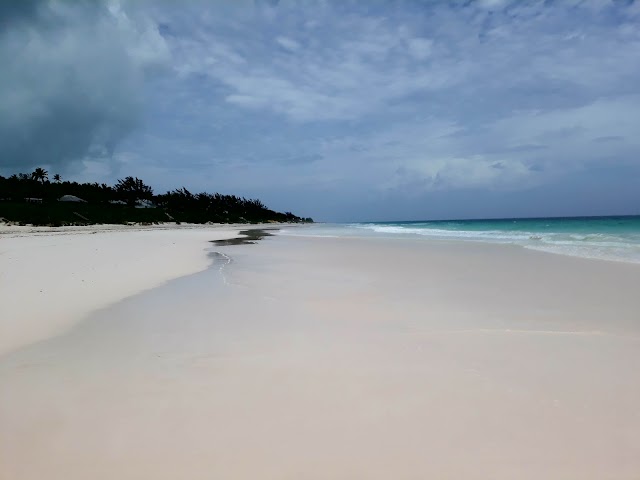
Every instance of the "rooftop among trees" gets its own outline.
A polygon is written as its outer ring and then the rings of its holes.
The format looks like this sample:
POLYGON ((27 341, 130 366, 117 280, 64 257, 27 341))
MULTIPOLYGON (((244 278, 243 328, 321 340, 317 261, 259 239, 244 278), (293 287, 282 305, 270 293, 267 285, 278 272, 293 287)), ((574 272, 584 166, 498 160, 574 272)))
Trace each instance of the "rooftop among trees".
POLYGON ((119 180, 112 186, 102 183, 83 183, 64 181, 59 174, 53 175, 53 183, 49 178, 49 174, 44 168, 37 168, 31 174, 21 173, 7 177, 0 176, 0 216, 7 221, 26 224, 58 226, 62 225, 107 223, 112 224, 137 222, 146 223, 174 222, 203 223, 211 222, 218 223, 312 222, 312 218, 302 218, 290 212, 281 213, 270 209, 259 200, 216 193, 193 193, 183 187, 157 196, 151 187, 138 178, 129 176, 119 180))

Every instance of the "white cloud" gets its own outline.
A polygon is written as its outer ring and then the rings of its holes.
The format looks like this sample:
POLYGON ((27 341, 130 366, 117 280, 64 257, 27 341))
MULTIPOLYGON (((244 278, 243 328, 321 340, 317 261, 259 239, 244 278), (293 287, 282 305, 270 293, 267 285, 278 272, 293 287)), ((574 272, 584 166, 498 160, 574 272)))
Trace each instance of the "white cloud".
POLYGON ((498 9, 502 8, 509 3, 509 0, 476 0, 479 7, 487 9, 498 9))
MULTIPOLYGON (((263 109, 299 122, 360 119, 372 114, 381 114, 387 109, 413 96, 436 96, 456 88, 465 96, 480 88, 494 96, 504 89, 589 89, 596 95, 615 90, 618 82, 632 79, 637 72, 635 52, 640 49, 640 36, 637 29, 612 29, 598 22, 582 23, 571 22, 571 13, 560 7, 544 7, 540 4, 510 3, 508 16, 498 13, 488 17, 439 4, 422 16, 420 10, 387 18, 366 11, 350 10, 346 13, 328 3, 321 8, 280 7, 270 10, 272 17, 268 22, 278 26, 279 33, 272 42, 264 42, 261 29, 267 22, 259 13, 249 14, 244 10, 230 21, 234 26, 232 31, 216 22, 216 17, 209 17, 212 23, 197 25, 195 34, 173 42, 173 47, 190 72, 203 74, 227 88, 226 97, 236 105, 263 109), (575 26, 567 35, 567 22, 575 26), (301 48, 300 38, 304 38, 305 47, 301 48)), ((498 11, 508 2, 483 2, 498 11)))
POLYGON ((416 37, 418 38, 412 38, 408 40, 408 47, 410 52, 412 56, 419 60, 423 60, 429 57, 431 54, 433 46, 433 41, 423 38, 416 37))
POLYGON ((521 188, 523 183, 535 181, 535 175, 529 169, 518 160, 500 162, 481 155, 467 157, 456 157, 434 158, 411 167, 403 167, 397 170, 395 175, 388 184, 388 188, 401 190, 405 190, 407 186, 416 185, 420 186, 417 192, 425 191, 477 188, 489 189, 496 188, 521 188))
POLYGON ((395 26, 381 18, 352 15, 342 17, 338 14, 315 19, 312 31, 308 32, 306 15, 314 16, 314 9, 302 9, 291 13, 299 17, 293 32, 296 36, 307 35, 304 50, 293 35, 275 37, 275 49, 254 33, 259 29, 253 22, 262 20, 251 17, 251 22, 239 25, 239 31, 231 37, 216 34, 216 26, 202 27, 200 34, 187 40, 176 39, 174 47, 190 71, 202 73, 226 86, 229 91, 226 98, 233 100, 237 99, 252 98, 253 102, 233 102, 254 108, 258 105, 297 121, 356 119, 382 108, 390 101, 403 98, 416 92, 427 91, 454 84, 463 72, 450 61, 446 70, 427 67, 420 62, 430 55, 432 43, 429 39, 413 36, 404 43, 395 26), (245 52, 252 52, 251 58, 240 64, 236 59, 245 52))
POLYGON ((300 44, 294 40, 290 38, 282 36, 278 36, 275 40, 281 47, 285 49, 290 51, 294 51, 294 52, 300 49, 300 44))

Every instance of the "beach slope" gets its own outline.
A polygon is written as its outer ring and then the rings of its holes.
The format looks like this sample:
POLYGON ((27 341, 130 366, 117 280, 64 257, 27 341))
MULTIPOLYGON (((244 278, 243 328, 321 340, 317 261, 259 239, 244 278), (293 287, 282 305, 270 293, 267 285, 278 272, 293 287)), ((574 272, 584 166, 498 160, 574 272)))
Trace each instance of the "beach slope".
POLYGON ((235 237, 241 228, 231 226, 207 227, 187 226, 143 227, 102 226, 47 228, 0 226, 0 354, 61 332, 91 312, 175 278, 203 270, 212 262, 206 251, 208 241, 235 237))
MULTIPOLYGON (((637 480, 640 469, 640 325, 638 321, 640 269, 637 265, 571 258, 509 246, 415 240, 277 237, 246 245, 215 245, 212 268, 175 280, 99 311, 61 335, 0 357, 0 477, 4 480, 167 479, 404 479, 637 480)), ((185 232, 185 244, 194 247, 197 267, 202 245, 185 232)), ((159 257, 178 246, 156 244, 159 257)), ((154 243, 143 234, 138 249, 154 243)))

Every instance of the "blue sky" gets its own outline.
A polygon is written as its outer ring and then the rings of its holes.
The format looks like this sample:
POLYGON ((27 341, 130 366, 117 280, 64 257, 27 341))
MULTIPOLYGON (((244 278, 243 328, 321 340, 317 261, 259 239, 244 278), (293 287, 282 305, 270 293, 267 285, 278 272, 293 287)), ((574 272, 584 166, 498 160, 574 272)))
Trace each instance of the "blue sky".
POLYGON ((0 172, 7 173, 43 165, 67 178, 110 182, 129 173, 141 177, 160 191, 178 186, 258 197, 271 207, 330 221, 640 213, 640 3, 622 0, 584 0, 544 1, 506 0, 287 1, 283 0, 154 1, 27 0, 0 6, 0 60, 5 67, 0 82, 0 172))

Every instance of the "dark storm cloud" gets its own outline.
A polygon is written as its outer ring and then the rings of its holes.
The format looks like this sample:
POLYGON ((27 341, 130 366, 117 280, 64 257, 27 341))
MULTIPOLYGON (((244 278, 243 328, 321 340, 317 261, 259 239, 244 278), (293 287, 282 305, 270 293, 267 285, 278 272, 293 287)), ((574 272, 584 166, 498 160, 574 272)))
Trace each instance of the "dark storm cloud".
POLYGON ((39 5, 44 2, 41 0, 30 0, 10 1, 8 0, 0 3, 0 26, 4 26, 13 22, 17 22, 28 18, 35 14, 39 5))
POLYGON ((137 123, 144 76, 149 66, 162 62, 167 54, 163 40, 152 23, 128 14, 117 3, 29 1, 7 2, 0 7, 0 62, 3 72, 0 78, 0 168, 13 170, 45 165, 62 167, 86 157, 109 157, 115 145, 133 129, 137 123))

